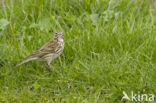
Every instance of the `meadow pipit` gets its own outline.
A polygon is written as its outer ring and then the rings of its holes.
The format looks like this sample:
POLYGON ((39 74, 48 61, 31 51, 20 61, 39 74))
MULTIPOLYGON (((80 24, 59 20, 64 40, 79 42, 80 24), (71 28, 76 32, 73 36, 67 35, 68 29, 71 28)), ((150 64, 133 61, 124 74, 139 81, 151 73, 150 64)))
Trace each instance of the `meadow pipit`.
POLYGON ((30 61, 39 59, 39 60, 43 61, 47 61, 49 67, 53 69, 50 65, 51 61, 57 57, 61 54, 64 48, 64 36, 62 32, 63 31, 56 31, 54 35, 54 38, 44 45, 39 49, 34 52, 23 60, 23 61, 16 65, 16 67, 20 66, 20 65, 30 61))

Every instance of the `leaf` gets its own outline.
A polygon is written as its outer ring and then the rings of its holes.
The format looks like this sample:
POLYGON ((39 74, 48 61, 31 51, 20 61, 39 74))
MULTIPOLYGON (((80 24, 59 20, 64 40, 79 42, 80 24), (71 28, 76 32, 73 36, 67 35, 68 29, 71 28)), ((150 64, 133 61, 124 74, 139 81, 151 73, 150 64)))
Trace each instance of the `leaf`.
POLYGON ((46 31, 50 30, 51 25, 50 24, 50 18, 44 18, 39 21, 39 26, 41 30, 46 30, 46 31))
POLYGON ((34 83, 34 88, 37 89, 39 88, 39 84, 38 83, 34 83))
POLYGON ((90 18, 95 26, 96 23, 97 25, 98 18, 99 20, 98 14, 92 14, 91 13, 90 18))
POLYGON ((73 18, 65 17, 62 18, 66 21, 72 22, 73 20, 73 18))
POLYGON ((112 10, 119 5, 120 2, 117 0, 111 0, 109 1, 108 10, 112 10))
POLYGON ((3 29, 9 24, 9 21, 5 19, 0 19, 0 29, 4 30, 3 29))
POLYGON ((38 24, 33 23, 31 24, 30 24, 29 28, 34 28, 38 27, 38 24))

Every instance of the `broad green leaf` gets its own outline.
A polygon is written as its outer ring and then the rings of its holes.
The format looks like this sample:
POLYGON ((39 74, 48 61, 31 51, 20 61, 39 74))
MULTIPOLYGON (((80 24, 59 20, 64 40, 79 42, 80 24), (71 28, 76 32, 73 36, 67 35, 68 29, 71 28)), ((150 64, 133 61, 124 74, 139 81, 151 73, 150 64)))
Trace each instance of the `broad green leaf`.
POLYGON ((48 18, 44 18, 39 21, 39 26, 41 30, 45 30, 48 31, 49 30, 51 26, 50 25, 50 19, 48 18))
POLYGON ((4 29, 9 23, 9 21, 5 19, 0 19, 0 29, 4 29))
POLYGON ((34 88, 37 89, 39 88, 39 84, 38 83, 34 83, 34 88))

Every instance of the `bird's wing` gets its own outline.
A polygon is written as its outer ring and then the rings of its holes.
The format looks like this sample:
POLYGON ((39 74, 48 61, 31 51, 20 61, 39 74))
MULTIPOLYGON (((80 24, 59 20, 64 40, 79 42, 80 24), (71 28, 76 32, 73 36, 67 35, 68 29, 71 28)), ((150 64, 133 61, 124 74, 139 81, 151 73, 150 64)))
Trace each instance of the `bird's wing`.
POLYGON ((41 58, 47 54, 54 53, 55 53, 59 50, 60 46, 59 42, 58 41, 54 39, 54 40, 49 41, 49 42, 44 45, 39 49, 34 52, 23 60, 23 61, 16 65, 16 67, 20 66, 20 65, 32 60, 34 60, 40 58, 41 58))
POLYGON ((52 40, 50 41, 44 45, 39 49, 32 53, 30 56, 26 57, 26 59, 33 58, 40 58, 46 55, 47 54, 54 53, 58 50, 59 46, 59 44, 57 40, 52 40))

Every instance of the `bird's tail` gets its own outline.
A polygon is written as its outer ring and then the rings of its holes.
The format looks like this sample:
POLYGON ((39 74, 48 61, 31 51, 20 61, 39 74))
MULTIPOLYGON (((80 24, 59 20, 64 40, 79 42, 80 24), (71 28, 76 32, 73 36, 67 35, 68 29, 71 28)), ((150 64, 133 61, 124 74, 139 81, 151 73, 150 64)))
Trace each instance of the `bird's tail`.
POLYGON ((38 58, 28 58, 30 59, 26 59, 16 65, 16 67, 17 67, 27 62, 37 59, 38 58))

